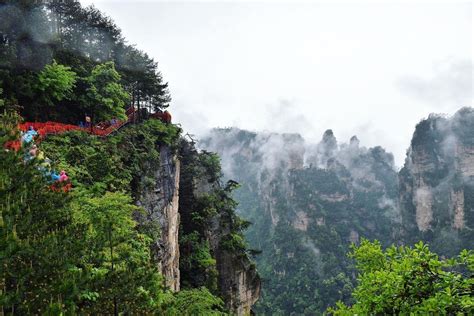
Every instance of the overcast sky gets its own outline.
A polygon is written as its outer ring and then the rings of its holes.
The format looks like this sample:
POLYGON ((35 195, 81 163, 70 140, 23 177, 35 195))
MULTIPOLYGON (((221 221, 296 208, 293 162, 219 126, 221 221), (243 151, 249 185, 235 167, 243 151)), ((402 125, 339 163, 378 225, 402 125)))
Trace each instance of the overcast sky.
POLYGON ((236 126, 244 129, 302 133, 309 141, 319 141, 324 131, 331 128, 340 142, 347 142, 355 133, 365 146, 381 145, 395 154, 396 165, 401 166, 416 123, 432 112, 451 114, 463 106, 473 106, 473 8, 471 3, 453 1, 430 4, 426 1, 369 1, 348 1, 344 4, 332 1, 304 2, 218 2, 196 1, 192 2, 124 1, 80 1, 84 4, 92 3, 115 20, 128 40, 156 59, 173 96, 171 111, 175 122, 181 122, 185 131, 199 135, 208 128, 236 126))

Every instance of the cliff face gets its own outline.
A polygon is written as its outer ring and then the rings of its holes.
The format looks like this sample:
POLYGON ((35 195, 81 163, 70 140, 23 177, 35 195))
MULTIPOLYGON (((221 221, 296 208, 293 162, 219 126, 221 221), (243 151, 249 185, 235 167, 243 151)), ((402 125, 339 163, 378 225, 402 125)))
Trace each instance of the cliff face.
POLYGON ((237 315, 251 315, 252 306, 256 303, 260 296, 261 284, 260 278, 255 267, 250 261, 245 258, 236 257, 234 253, 218 248, 216 250, 217 258, 217 268, 219 272, 219 287, 226 303, 226 306, 237 315))
POLYGON ((217 151, 222 158, 225 175, 243 184, 242 188, 236 191, 235 195, 240 204, 238 210, 253 223, 246 234, 252 248, 261 249, 263 253, 256 258, 263 277, 266 281, 262 300, 258 302, 256 312, 260 314, 318 314, 339 299, 348 300, 352 274, 349 261, 345 259, 351 242, 358 242, 361 237, 376 238, 386 243, 392 234, 395 220, 399 219, 397 204, 398 183, 392 156, 379 147, 368 149, 360 146, 357 138, 353 137, 349 144, 339 145, 331 129, 325 132, 319 144, 307 145, 301 136, 292 134, 258 134, 235 129, 216 130, 200 144, 208 150, 217 151))
POLYGON ((216 268, 218 272, 218 277, 217 282, 219 291, 225 302, 228 309, 237 315, 251 315, 252 307, 260 297, 261 285, 260 277, 257 272, 255 264, 248 257, 246 253, 239 251, 237 247, 229 242, 233 237, 232 228, 235 220, 232 215, 222 212, 214 217, 207 233, 212 251, 215 256, 216 262, 216 268))
POLYGON ((255 264, 249 258, 241 231, 245 227, 245 222, 235 214, 234 209, 236 204, 230 195, 234 185, 231 181, 224 186, 220 181, 220 169, 217 157, 213 154, 206 152, 199 153, 192 144, 185 142, 181 145, 182 173, 180 192, 180 211, 182 215, 182 254, 194 259, 182 261, 182 272, 183 282, 188 286, 198 287, 204 285, 213 290, 223 298, 226 306, 235 315, 249 315, 253 306, 260 296, 260 278, 256 270, 255 264))
POLYGON ((218 180, 219 175, 206 169, 207 165, 198 152, 188 143, 184 142, 180 161, 168 146, 160 146, 160 166, 148 166, 149 173, 141 179, 143 189, 137 203, 145 209, 146 214, 137 214, 138 222, 147 229, 156 232, 153 248, 154 257, 165 279, 165 285, 174 291, 179 291, 181 286, 180 281, 182 276, 187 285, 193 287, 205 286, 216 291, 224 300, 228 309, 236 315, 248 315, 260 295, 260 279, 255 267, 243 249, 229 247, 228 238, 235 235, 235 221, 238 220, 225 202, 227 198, 218 180), (209 259, 216 262, 198 272, 200 262, 194 270, 184 267, 182 273, 180 267, 180 246, 185 248, 181 259, 188 263, 193 255, 203 249, 189 249, 187 244, 180 245, 179 238, 180 225, 184 234, 198 231, 201 223, 196 217, 197 213, 213 207, 208 201, 211 197, 219 202, 221 208, 210 214, 206 225, 202 227, 203 242, 208 245, 209 259), (201 274, 206 275, 198 280, 193 274, 201 274), (181 177, 181 165, 183 165, 183 177, 181 177), (179 222, 183 213, 183 223, 179 222), (203 210, 198 209, 202 206, 203 210))
POLYGON ((172 152, 168 146, 161 146, 160 151, 160 162, 159 166, 151 166, 152 174, 148 174, 143 177, 142 182, 148 182, 143 185, 144 189, 139 198, 138 204, 144 208, 146 213, 138 216, 139 223, 146 226, 155 231, 155 238, 153 248, 153 252, 155 260, 159 266, 164 277, 166 286, 175 291, 180 291, 180 281, 179 258, 180 256, 178 238, 180 220, 179 205, 180 162, 172 152))
POLYGON ((473 202, 474 174, 474 109, 464 108, 449 119, 439 116, 431 116, 417 125, 407 156, 405 164, 399 175, 400 187, 400 197, 405 240, 412 241, 422 239, 431 242, 435 250, 444 254, 456 253, 461 247, 467 247, 474 236, 471 231, 474 226, 474 206, 473 202))
POLYGON ((354 281, 351 263, 345 259, 349 244, 359 242, 360 238, 377 239, 385 246, 392 244, 412 244, 420 240, 428 241, 433 250, 444 255, 454 255, 462 248, 471 248, 474 235, 474 109, 461 109, 451 118, 431 116, 417 125, 403 169, 396 173, 392 155, 380 147, 363 148, 355 135, 347 144, 339 144, 332 130, 327 130, 318 144, 305 144, 301 136, 285 134, 259 134, 236 129, 215 129, 200 144, 203 148, 220 153, 225 176, 241 182, 243 187, 234 194, 240 204, 237 210, 253 223, 246 235, 252 247, 263 251, 257 259, 263 278, 267 280, 263 289, 263 299, 258 302, 256 312, 264 314, 319 313, 338 299, 347 300, 346 291, 354 281))

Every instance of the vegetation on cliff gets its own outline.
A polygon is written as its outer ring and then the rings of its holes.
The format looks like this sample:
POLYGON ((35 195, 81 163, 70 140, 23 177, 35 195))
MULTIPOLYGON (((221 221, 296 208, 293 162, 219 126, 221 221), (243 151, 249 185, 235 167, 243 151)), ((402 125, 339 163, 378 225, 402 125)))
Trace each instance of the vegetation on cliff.
POLYGON ((182 167, 181 171, 180 192, 181 225, 180 234, 180 253, 184 256, 180 263, 180 268, 182 275, 182 286, 186 288, 205 286, 213 293, 223 297, 227 308, 235 313, 246 314, 250 312, 250 308, 258 298, 260 290, 260 278, 256 272, 256 268, 250 257, 252 250, 248 249, 243 232, 251 224, 236 215, 237 202, 232 198, 232 193, 239 185, 234 181, 230 180, 225 183, 221 182, 221 169, 219 157, 214 153, 204 151, 198 152, 192 143, 182 141, 180 152, 182 167), (241 292, 251 293, 247 296, 242 296, 241 292))
MULTIPOLYGON (((219 275, 216 265, 216 250, 209 247, 209 238, 237 237, 242 241, 228 250, 237 257, 247 254, 241 231, 246 225, 234 214, 235 203, 230 196, 230 187, 216 187, 188 205, 181 220, 182 232, 180 243, 183 250, 181 263, 184 291, 174 294, 167 290, 150 250, 160 228, 147 225, 138 225, 134 217, 143 210, 135 206, 140 192, 156 180, 148 177, 150 170, 159 163, 159 146, 168 146, 185 161, 193 158, 179 149, 191 145, 180 139, 180 129, 174 125, 162 123, 158 120, 149 120, 141 124, 129 126, 105 140, 83 132, 71 132, 48 137, 38 146, 53 161, 52 168, 68 170, 74 190, 67 192, 53 190, 39 168, 41 162, 37 158, 25 163, 22 151, 1 150, 0 197, 2 213, 1 242, 2 305, 6 314, 70 312, 75 313, 157 313, 173 315, 186 313, 225 314, 225 309, 221 291, 217 282, 219 275), (233 227, 228 233, 218 237, 216 232, 206 230, 212 218, 224 213, 231 217, 224 222, 233 227)), ((204 177, 218 183, 220 175, 219 159, 211 154, 194 152, 199 158, 194 165, 204 177)), ((18 137, 15 112, 5 111, 1 118, 1 145, 18 137)), ((222 223, 216 223, 215 230, 223 229, 222 223)), ((191 188, 195 183, 188 178, 191 188)))
MULTIPOLYGON (((141 195, 145 190, 153 190, 158 177, 167 176, 160 173, 162 148, 184 160, 189 159, 182 149, 190 144, 182 139, 179 126, 148 118, 150 112, 168 107, 170 98, 155 61, 126 42, 112 20, 93 7, 82 8, 78 2, 0 1, 0 231, 0 305, 2 314, 98 314, 223 315, 228 313, 227 298, 218 287, 217 278, 226 277, 218 273, 216 255, 201 234, 211 215, 228 214, 232 235, 242 237, 240 222, 234 212, 235 202, 230 196, 229 187, 216 188, 191 203, 189 211, 196 214, 190 217, 183 216, 183 245, 192 244, 192 251, 182 255, 184 290, 173 294, 168 288, 153 252, 161 227, 151 220, 143 222, 137 218, 147 218, 144 209, 138 206, 141 195), (22 142, 18 124, 23 119, 33 121, 53 120, 59 123, 77 123, 89 115, 94 125, 100 120, 124 119, 127 107, 136 107, 133 122, 105 137, 94 136, 84 130, 66 132, 63 128, 55 129, 56 134, 25 142, 18 151, 10 144, 22 142), (51 170, 66 170, 70 183, 51 181, 51 170), (205 282, 185 282, 199 275, 205 282)), ((218 184, 221 174, 217 156, 203 153, 195 164, 202 174, 218 184)), ((243 241, 241 247, 229 251, 238 258, 247 252, 243 241)), ((217 223, 216 229, 223 228, 222 222, 217 223)))
MULTIPOLYGON (((338 312, 367 314, 379 312, 374 308, 371 313, 359 307, 378 296, 368 293, 364 301, 355 293, 360 293, 361 279, 357 277, 356 256, 346 257, 353 243, 359 244, 362 238, 380 241, 379 247, 388 247, 393 244, 412 246, 422 239, 443 258, 456 257, 462 249, 472 249, 472 158, 472 152, 468 138, 472 131, 472 109, 463 109, 451 119, 432 115, 417 126, 406 165, 397 175, 392 156, 380 147, 369 148, 359 147, 359 140, 354 136, 348 144, 338 144, 332 131, 327 131, 317 146, 298 144, 296 136, 259 134, 236 129, 216 129, 201 144, 205 149, 217 151, 223 158, 224 173, 243 184, 234 197, 240 202, 238 211, 254 224, 245 232, 250 246, 263 251, 256 259, 263 282, 262 297, 254 309, 259 313, 267 315, 310 315, 322 313, 339 300, 354 309, 341 308, 338 312), (413 171, 421 170, 424 184, 433 184, 432 228, 423 233, 418 230, 416 209, 413 205, 420 183, 415 182, 421 177, 413 171), (417 166, 411 165, 411 159, 417 162, 417 166)), ((466 271, 461 274, 448 274, 444 286, 460 276, 465 284, 472 284, 473 276, 466 271)), ((392 278, 402 278, 413 272, 400 269, 389 272, 392 278)), ((392 286, 388 279, 373 287, 375 292, 392 286)), ((459 311, 468 311, 469 303, 461 308, 458 301, 451 301, 459 311)), ((384 302, 394 308, 403 308, 381 297, 378 307, 384 302)), ((448 265, 449 261, 442 259, 442 265, 448 269, 458 269, 459 265, 448 265)), ((461 301, 473 295, 472 288, 467 287, 461 301)), ((367 260, 376 254, 373 250, 367 254, 367 260)), ((425 301, 424 310, 434 307, 425 301)), ((410 293, 406 293, 407 299, 417 299, 410 293)), ((363 246, 364 251, 372 248, 363 246)))

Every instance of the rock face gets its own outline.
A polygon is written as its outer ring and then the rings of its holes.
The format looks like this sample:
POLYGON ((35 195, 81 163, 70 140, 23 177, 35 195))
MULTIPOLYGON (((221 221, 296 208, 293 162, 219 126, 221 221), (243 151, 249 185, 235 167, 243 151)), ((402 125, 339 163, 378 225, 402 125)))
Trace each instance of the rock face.
POLYGON ((431 190, 428 186, 424 185, 420 185, 416 190, 414 194, 414 198, 413 200, 416 210, 416 223, 420 231, 425 232, 431 227, 431 223, 433 219, 433 208, 432 210, 433 199, 431 190))
POLYGON ((465 205, 464 200, 464 192, 462 191, 453 191, 455 190, 451 191, 451 197, 449 210, 453 210, 454 215, 453 222, 453 228, 458 229, 462 229, 465 227, 464 212, 465 205))
POLYGON ((357 243, 361 238, 378 239, 384 247, 393 244, 412 244, 421 240, 430 243, 431 249, 443 255, 455 255, 463 248, 471 248, 474 237, 474 110, 466 107, 450 118, 433 115, 417 125, 403 168, 397 174, 393 161, 393 156, 380 147, 364 148, 355 135, 345 144, 339 144, 332 130, 327 130, 318 144, 307 144, 297 135, 260 134, 234 129, 215 130, 201 143, 204 148, 221 154, 225 176, 241 183, 242 187, 235 195, 240 204, 239 211, 253 223, 246 234, 252 248, 263 250, 257 261, 266 281, 262 297, 256 307, 258 314, 319 314, 337 299, 346 300, 342 284, 354 275, 344 258, 351 242, 357 243))
POLYGON ((217 266, 219 273, 219 286, 224 296, 227 308, 237 315, 251 315, 252 306, 256 303, 260 296, 261 283, 260 278, 255 269, 248 260, 236 258, 232 253, 221 249, 217 249, 217 266))
MULTIPOLYGON (((203 284, 212 284, 208 287, 214 289, 223 299, 228 310, 234 315, 250 315, 253 306, 260 296, 261 281, 254 264, 250 259, 245 249, 241 248, 239 240, 242 238, 237 227, 242 220, 235 215, 234 208, 234 202, 230 198, 229 182, 225 187, 219 181, 220 170, 216 170, 212 162, 212 156, 207 153, 199 153, 190 143, 184 143, 181 149, 182 163, 182 173, 180 193, 180 211, 182 215, 182 228, 183 236, 201 236, 201 244, 205 244, 216 264, 210 265, 204 269, 200 266, 192 268, 188 266, 182 267, 183 283, 199 286, 203 284), (205 222, 200 225, 188 225, 197 218, 205 222), (204 202, 221 201, 216 204, 208 204, 204 209, 200 207, 204 202)), ((182 253, 187 254, 189 248, 184 245, 182 253)))
POLYGON ((165 279, 165 284, 173 291, 180 291, 179 249, 178 236, 180 219, 179 206, 180 162, 167 146, 160 147, 160 166, 151 166, 152 173, 145 176, 152 180, 151 183, 143 185, 144 189, 138 200, 138 204, 144 208, 147 213, 137 215, 140 224, 151 227, 153 230, 158 232, 155 237, 153 248, 154 257, 165 279))
POLYGON ((451 118, 433 115, 419 123, 416 127, 404 166, 399 175, 401 208, 405 240, 411 242, 422 239, 431 243, 435 251, 444 254, 456 253, 460 248, 469 246, 469 241, 473 239, 474 217, 473 189, 474 183, 474 110, 470 108, 463 108, 451 118))
POLYGON ((218 287, 221 294, 228 309, 235 315, 251 315, 252 307, 260 297, 261 285, 261 281, 256 269, 255 263, 249 260, 246 254, 237 252, 232 249, 228 249, 224 244, 227 237, 231 234, 231 230, 234 220, 223 211, 215 216, 213 223, 209 230, 209 238, 212 251, 215 255, 218 274, 218 287))
POLYGON ((226 246, 225 243, 226 237, 231 233, 232 219, 224 213, 216 216, 210 232, 210 243, 216 258, 218 277, 218 286, 227 308, 235 315, 250 315, 252 312, 252 307, 260 297, 261 285, 261 279, 257 272, 255 264, 243 253, 239 254, 226 246))
MULTIPOLYGON (((337 285, 348 281, 352 273, 345 258, 351 242, 358 242, 362 237, 387 241, 391 236, 394 218, 398 218, 397 210, 398 184, 392 156, 379 147, 371 148, 360 147, 358 138, 353 136, 348 144, 339 145, 332 130, 327 130, 318 144, 308 146, 298 134, 257 134, 236 129, 214 130, 201 144, 205 149, 218 152, 222 158, 225 175, 239 182, 243 186, 234 194, 239 202, 239 212, 254 224, 248 228, 247 237, 252 248, 263 250, 261 255, 255 257, 262 270, 262 276, 266 280, 261 302, 256 305, 256 314, 320 314, 329 306, 339 299, 348 299, 350 293, 337 285)), ((241 282, 250 279, 241 277, 234 277, 241 282)), ((232 275, 236 271, 226 271, 232 275)), ((233 284, 225 284, 230 288, 233 284)))

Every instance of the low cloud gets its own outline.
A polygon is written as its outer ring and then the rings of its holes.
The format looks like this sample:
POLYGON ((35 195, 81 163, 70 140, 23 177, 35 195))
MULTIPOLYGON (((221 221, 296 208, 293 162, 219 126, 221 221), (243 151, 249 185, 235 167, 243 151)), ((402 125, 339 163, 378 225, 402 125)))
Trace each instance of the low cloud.
POLYGON ((264 129, 272 132, 289 133, 297 133, 303 135, 307 134, 309 131, 313 131, 314 127, 308 119, 304 116, 305 111, 298 106, 296 101, 294 101, 287 99, 280 99, 277 104, 270 104, 266 106, 265 116, 266 120, 264 125, 264 129))
POLYGON ((438 106, 443 110, 449 110, 463 106, 471 105, 473 100, 473 65, 471 61, 465 60, 447 60, 434 65, 433 74, 430 78, 415 76, 406 76, 401 78, 397 81, 397 85, 402 92, 419 100, 429 104, 438 106))

